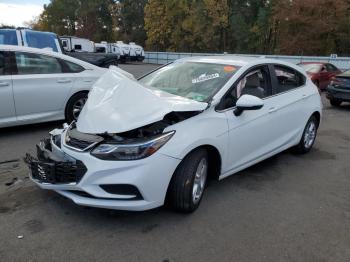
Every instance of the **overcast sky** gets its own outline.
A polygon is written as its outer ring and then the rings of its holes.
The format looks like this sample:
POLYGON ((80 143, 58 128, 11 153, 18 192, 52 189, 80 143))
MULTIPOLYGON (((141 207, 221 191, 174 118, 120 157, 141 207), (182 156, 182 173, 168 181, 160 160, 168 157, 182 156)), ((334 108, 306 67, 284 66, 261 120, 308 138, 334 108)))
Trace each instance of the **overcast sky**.
POLYGON ((36 16, 37 16, 41 13, 43 9, 43 5, 49 3, 49 0, 0 0, 0 24, 12 25, 17 26, 24 26, 24 22, 32 20, 36 16))

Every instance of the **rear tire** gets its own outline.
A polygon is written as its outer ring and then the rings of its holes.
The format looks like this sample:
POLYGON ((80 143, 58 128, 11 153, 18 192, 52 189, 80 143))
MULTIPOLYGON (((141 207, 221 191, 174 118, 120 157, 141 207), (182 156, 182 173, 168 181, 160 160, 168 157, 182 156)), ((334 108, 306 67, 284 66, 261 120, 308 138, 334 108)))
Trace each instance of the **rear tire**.
POLYGON ((342 101, 337 99, 330 99, 330 103, 332 106, 339 107, 341 105, 342 101))
POLYGON ((206 185, 208 174, 208 152, 204 149, 199 149, 192 152, 184 158, 177 168, 170 183, 167 198, 168 202, 175 210, 180 212, 189 213, 195 211, 198 207, 201 201, 206 185))
POLYGON ((77 120, 79 115, 85 104, 88 97, 88 93, 84 92, 80 92, 72 96, 67 103, 65 113, 65 117, 67 122, 70 123, 77 120))
POLYGON ((303 154, 307 153, 311 150, 316 139, 319 122, 317 118, 313 115, 314 116, 311 116, 306 125, 301 139, 298 145, 294 147, 294 149, 295 153, 299 154, 303 154))

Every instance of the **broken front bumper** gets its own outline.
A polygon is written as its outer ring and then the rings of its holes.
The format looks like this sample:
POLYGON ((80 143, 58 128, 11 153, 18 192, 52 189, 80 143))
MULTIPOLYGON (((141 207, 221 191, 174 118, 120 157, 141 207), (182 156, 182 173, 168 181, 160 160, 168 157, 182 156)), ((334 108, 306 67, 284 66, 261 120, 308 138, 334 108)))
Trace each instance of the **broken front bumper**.
POLYGON ((33 157, 33 156, 27 153, 24 160, 27 164, 30 169, 32 179, 40 183, 57 184, 77 184, 81 179, 87 170, 86 166, 80 161, 72 158, 68 159, 65 159, 61 156, 54 155, 52 151, 52 146, 50 140, 46 139, 41 141, 36 147, 37 151, 37 157, 33 157))
POLYGON ((31 170, 31 178, 40 188, 53 190, 80 205, 113 209, 138 211, 150 209, 163 205, 169 183, 174 172, 181 160, 158 153, 144 159, 133 161, 109 161, 98 159, 91 155, 89 151, 80 152, 66 146, 63 142, 65 135, 64 130, 59 144, 52 139, 49 139, 42 142, 37 146, 37 157, 27 155, 25 159, 31 170))

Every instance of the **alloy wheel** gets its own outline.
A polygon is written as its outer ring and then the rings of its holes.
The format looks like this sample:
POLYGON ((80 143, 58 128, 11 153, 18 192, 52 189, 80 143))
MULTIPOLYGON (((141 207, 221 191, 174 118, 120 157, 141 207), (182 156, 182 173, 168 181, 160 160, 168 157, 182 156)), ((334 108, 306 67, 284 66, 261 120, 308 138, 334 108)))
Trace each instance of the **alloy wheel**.
POLYGON ((81 112, 87 100, 87 98, 81 98, 77 100, 73 105, 73 114, 74 120, 77 120, 79 115, 81 112))
POLYGON ((207 171, 208 167, 207 160, 206 158, 202 158, 199 163, 196 170, 193 186, 192 191, 192 199, 194 204, 197 204, 200 200, 204 190, 207 177, 207 171))

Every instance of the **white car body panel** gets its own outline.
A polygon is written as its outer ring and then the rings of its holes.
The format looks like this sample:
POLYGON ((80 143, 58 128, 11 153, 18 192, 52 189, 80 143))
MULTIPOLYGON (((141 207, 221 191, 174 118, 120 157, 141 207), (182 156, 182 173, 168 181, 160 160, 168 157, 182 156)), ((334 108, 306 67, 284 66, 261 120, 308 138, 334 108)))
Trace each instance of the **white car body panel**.
POLYGON ((109 161, 98 159, 88 152, 78 152, 64 145, 65 130, 61 131, 62 135, 62 148, 57 150, 62 154, 67 155, 79 160, 86 164, 88 170, 81 181, 74 185, 61 185, 45 184, 33 181, 43 188, 54 190, 71 199, 78 204, 99 207, 128 210, 144 210, 161 206, 164 202, 169 183, 178 165, 191 151, 203 146, 210 147, 219 153, 221 160, 219 179, 222 179, 299 143, 304 129, 309 118, 316 112, 320 117, 322 113, 322 102, 316 86, 307 78, 305 85, 291 90, 287 92, 274 95, 262 99, 263 107, 257 110, 245 111, 239 116, 235 116, 234 111, 236 107, 220 110, 215 109, 222 97, 243 74, 256 65, 273 64, 283 65, 295 69, 306 77, 305 73, 299 68, 291 64, 274 60, 224 56, 220 57, 189 58, 184 60, 188 61, 212 63, 225 65, 230 64, 241 67, 231 79, 214 96, 209 104, 191 101, 168 94, 156 93, 144 87, 135 81, 116 72, 111 71, 98 81, 76 125, 79 131, 89 133, 101 133, 106 131, 112 133, 124 132, 160 120, 166 114, 174 110, 185 111, 201 111, 200 113, 185 120, 168 126, 163 132, 175 131, 174 135, 154 154, 144 159, 131 161, 109 161), (98 188, 98 184, 128 184, 135 185, 140 191, 144 198, 138 201, 108 200, 109 197, 115 197, 98 188), (78 190, 85 191, 95 198, 79 196, 67 190, 78 190))
POLYGON ((16 120, 16 113, 13 95, 12 78, 9 74, 5 76, 0 76, 0 126, 5 124, 8 123, 14 123, 16 120))
POLYGON ((0 82, 10 83, 8 86, 0 87, 0 90, 3 94, 0 99, 0 106, 1 110, 0 117, 0 127, 4 127, 18 125, 58 120, 65 119, 65 107, 70 97, 80 91, 89 91, 98 78, 105 73, 107 69, 100 68, 85 62, 62 54, 41 49, 16 46, 8 46, 0 45, 0 51, 22 52, 39 54, 57 58, 77 64, 86 69, 79 73, 40 74, 12 75, 0 75, 0 82), (12 114, 15 110, 15 115, 12 114))

